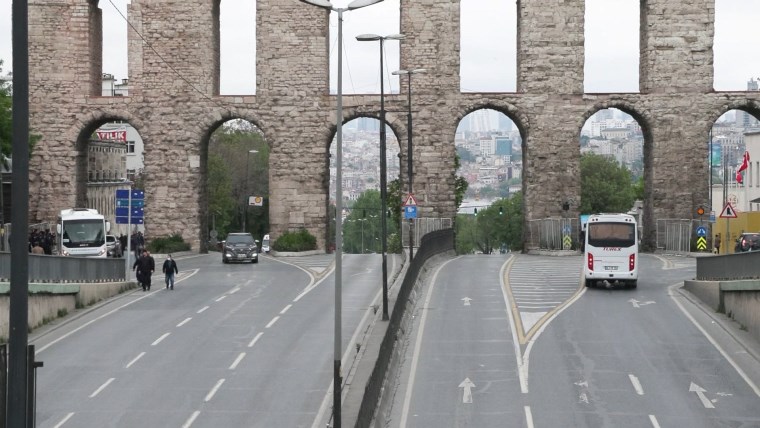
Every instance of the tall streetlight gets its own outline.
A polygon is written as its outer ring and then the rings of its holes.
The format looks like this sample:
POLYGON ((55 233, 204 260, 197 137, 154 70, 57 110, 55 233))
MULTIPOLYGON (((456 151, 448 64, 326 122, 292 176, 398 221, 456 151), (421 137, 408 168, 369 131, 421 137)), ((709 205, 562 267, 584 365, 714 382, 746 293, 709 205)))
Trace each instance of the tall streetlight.
POLYGON ((242 232, 246 231, 247 210, 249 203, 249 168, 250 154, 254 153, 258 153, 258 151, 254 149, 247 151, 246 169, 245 184, 245 194, 244 209, 244 213, 242 225, 242 232))
MULTIPOLYGON (((405 70, 398 70, 393 72, 392 74, 401 76, 402 75, 408 76, 408 102, 407 125, 407 157, 408 187, 408 191, 410 195, 413 194, 413 166, 412 143, 412 107, 411 98, 412 74, 423 73, 427 70, 420 68, 421 69, 405 70)), ((413 219, 409 218, 409 238, 410 260, 413 260, 413 236, 412 231, 413 219)))
POLYGON ((302 2, 323 8, 329 11, 334 11, 338 13, 338 35, 337 94, 336 145, 336 217, 335 221, 336 231, 335 241, 336 246, 335 259, 335 298, 334 369, 333 392, 333 426, 337 428, 341 427, 341 356, 342 352, 341 325, 341 301, 342 265, 342 124, 343 120, 342 95, 342 34, 343 12, 357 9, 372 5, 384 0, 354 0, 345 8, 335 8, 329 0, 299 0, 302 2))
POLYGON ((387 171, 386 148, 386 127, 384 101, 384 40, 402 40, 405 36, 401 34, 395 34, 387 36, 381 36, 374 34, 365 34, 355 37, 359 41, 380 41, 380 81, 381 85, 380 100, 380 183, 381 214, 382 254, 382 273, 383 305, 382 320, 389 320, 388 301, 387 260, 387 223, 385 213, 387 209, 387 171))

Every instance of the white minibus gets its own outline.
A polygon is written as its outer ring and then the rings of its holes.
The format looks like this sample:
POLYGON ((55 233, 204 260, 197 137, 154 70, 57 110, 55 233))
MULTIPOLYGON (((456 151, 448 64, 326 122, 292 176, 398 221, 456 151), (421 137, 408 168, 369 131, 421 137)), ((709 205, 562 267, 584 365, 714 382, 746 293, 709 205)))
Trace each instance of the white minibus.
POLYGON ((586 225, 584 252, 584 280, 586 288, 604 284, 605 280, 609 285, 616 282, 631 288, 637 288, 638 272, 638 248, 637 225, 634 217, 627 214, 594 214, 589 216, 586 225))

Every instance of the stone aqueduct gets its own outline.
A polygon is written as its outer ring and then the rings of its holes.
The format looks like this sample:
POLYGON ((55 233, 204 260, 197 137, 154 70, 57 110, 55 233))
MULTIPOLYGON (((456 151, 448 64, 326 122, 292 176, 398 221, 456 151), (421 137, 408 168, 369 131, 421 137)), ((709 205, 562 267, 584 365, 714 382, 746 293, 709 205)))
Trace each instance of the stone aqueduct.
MULTIPOLYGON (((255 96, 219 96, 219 0, 132 0, 127 12, 132 26, 128 36, 130 97, 101 97, 101 19, 96 0, 33 0, 29 1, 31 133, 42 135, 30 159, 30 220, 54 219, 57 210, 83 202, 86 175, 83 169, 87 138, 99 125, 112 120, 127 120, 140 132, 145 144, 146 200, 146 234, 154 237, 178 231, 196 248, 202 247, 205 220, 204 170, 209 136, 222 122, 239 117, 258 125, 270 146, 270 211, 272 234, 305 225, 325 246, 329 175, 327 158, 335 130, 335 97, 329 95, 328 70, 329 17, 327 11, 293 0, 257 0, 257 87, 255 96)), ((641 0, 639 93, 584 94, 584 0, 517 0, 517 89, 515 93, 460 93, 460 0, 400 0, 401 31, 408 37, 401 45, 401 68, 426 68, 428 73, 414 77, 414 157, 415 187, 420 217, 454 216, 454 134, 460 120, 475 109, 490 108, 508 115, 522 132, 524 160, 524 210, 526 220, 563 215, 560 200, 580 200, 578 133, 586 120, 599 109, 614 107, 631 114, 644 129, 645 181, 644 244, 655 243, 655 218, 693 218, 695 206, 708 203, 707 143, 712 124, 726 111, 740 108, 760 118, 760 93, 713 91, 714 0, 641 0)), ((379 114, 379 96, 350 95, 343 98, 345 120, 379 114)), ((386 119, 400 139, 402 165, 406 165, 406 114, 389 112, 386 119)), ((405 112, 406 81, 402 79, 401 95, 386 96, 388 111, 405 112)))

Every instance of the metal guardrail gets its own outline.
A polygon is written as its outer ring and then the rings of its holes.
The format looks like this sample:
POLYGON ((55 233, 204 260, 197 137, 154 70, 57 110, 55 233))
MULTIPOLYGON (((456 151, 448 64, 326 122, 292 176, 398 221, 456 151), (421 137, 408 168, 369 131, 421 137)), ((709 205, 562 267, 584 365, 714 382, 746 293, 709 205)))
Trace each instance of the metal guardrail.
POLYGON ((697 258, 696 268, 697 268, 696 280, 709 281, 749 279, 760 279, 760 251, 747 252, 723 255, 707 256, 697 258))
MULTIPOLYGON (((28 269, 30 282, 80 282, 85 283, 125 281, 126 277, 124 258, 85 258, 29 254, 29 260, 28 269)), ((11 256, 9 252, 0 252, 0 281, 9 281, 11 270, 11 256)))
POLYGON ((529 228, 526 245, 526 249, 557 250, 574 250, 580 248, 579 241, 579 219, 573 218, 543 218, 545 219, 529 220, 528 223, 529 228))
POLYGON ((674 253, 688 253, 691 249, 691 240, 694 229, 693 220, 687 219, 657 219, 656 224, 656 243, 657 249, 674 253))
MULTIPOLYGON (((451 229, 453 226, 453 222, 452 218, 419 218, 414 219, 412 228, 414 243, 414 247, 419 247, 424 236, 429 233, 432 232, 445 229, 451 229)), ((403 247, 408 248, 409 238, 409 220, 405 219, 402 219, 402 235, 401 242, 403 247)))

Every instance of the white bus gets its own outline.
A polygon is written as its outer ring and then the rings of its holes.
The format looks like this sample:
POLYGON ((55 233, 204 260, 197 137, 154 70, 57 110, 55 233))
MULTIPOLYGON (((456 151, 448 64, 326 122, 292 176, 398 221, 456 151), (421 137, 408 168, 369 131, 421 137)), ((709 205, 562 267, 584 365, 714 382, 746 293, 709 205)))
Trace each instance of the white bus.
POLYGON ((94 209, 80 208, 62 210, 57 220, 57 240, 59 255, 66 256, 89 257, 107 257, 106 235, 110 230, 110 222, 105 220, 104 216, 94 209))
POLYGON ((605 281, 611 284, 615 282, 625 285, 630 288, 636 288, 638 277, 638 248, 637 225, 634 217, 627 214, 595 214, 589 216, 586 224, 584 254, 584 281, 586 287, 600 285, 605 281))

